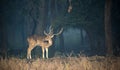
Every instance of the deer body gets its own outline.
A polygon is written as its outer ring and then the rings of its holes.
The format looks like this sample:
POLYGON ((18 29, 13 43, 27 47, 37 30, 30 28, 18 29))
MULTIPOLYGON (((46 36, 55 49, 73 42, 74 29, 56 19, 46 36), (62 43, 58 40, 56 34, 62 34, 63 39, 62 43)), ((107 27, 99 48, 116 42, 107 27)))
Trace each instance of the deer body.
POLYGON ((41 46, 42 48, 42 46, 46 48, 50 47, 52 44, 52 39, 47 37, 41 36, 43 37, 35 35, 34 36, 28 37, 27 41, 28 41, 29 44, 36 46, 41 46))
POLYGON ((59 35, 63 30, 62 28, 59 33, 55 34, 53 34, 53 31, 50 26, 50 32, 48 33, 47 34, 44 30, 44 34, 47 36, 40 36, 34 35, 27 38, 27 39, 29 46, 27 50, 27 59, 31 59, 31 54, 32 48, 33 50, 36 46, 40 46, 42 49, 42 58, 44 58, 45 53, 44 55, 45 51, 46 51, 46 58, 48 58, 48 49, 53 43, 52 39, 54 36, 55 35, 59 35))
POLYGON ((52 44, 52 39, 48 37, 42 36, 43 37, 35 35, 34 36, 28 37, 28 38, 27 40, 29 45, 28 52, 27 56, 28 54, 27 58, 30 59, 31 59, 31 53, 32 49, 36 47, 36 46, 40 46, 42 49, 42 54, 43 52, 42 56, 44 59, 44 53, 46 49, 46 56, 48 59, 48 49, 52 44))

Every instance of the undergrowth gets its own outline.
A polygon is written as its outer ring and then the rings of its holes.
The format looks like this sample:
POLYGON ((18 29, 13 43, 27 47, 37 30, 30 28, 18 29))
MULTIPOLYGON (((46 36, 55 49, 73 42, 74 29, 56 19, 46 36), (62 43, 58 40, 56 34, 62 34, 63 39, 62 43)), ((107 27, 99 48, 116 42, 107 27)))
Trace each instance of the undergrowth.
POLYGON ((55 56, 55 57, 47 59, 35 58, 37 59, 32 59, 29 61, 25 58, 20 59, 22 58, 13 57, 2 59, 1 57, 0 62, 0 70, 120 70, 120 57, 113 57, 97 56, 93 56, 89 57, 85 56, 73 57, 72 56, 64 57, 55 56))

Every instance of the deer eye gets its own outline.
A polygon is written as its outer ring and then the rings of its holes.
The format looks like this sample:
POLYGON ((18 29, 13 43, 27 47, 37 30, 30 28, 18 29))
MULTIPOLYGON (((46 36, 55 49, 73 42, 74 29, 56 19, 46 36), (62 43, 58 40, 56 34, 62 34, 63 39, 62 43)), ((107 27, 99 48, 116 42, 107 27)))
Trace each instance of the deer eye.
POLYGON ((45 43, 48 43, 48 41, 46 40, 42 41, 45 43))

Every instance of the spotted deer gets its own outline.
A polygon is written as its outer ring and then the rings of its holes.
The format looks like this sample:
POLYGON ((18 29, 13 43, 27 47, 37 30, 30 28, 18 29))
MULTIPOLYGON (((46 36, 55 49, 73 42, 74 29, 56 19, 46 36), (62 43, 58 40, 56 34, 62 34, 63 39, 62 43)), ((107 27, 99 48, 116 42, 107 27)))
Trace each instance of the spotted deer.
POLYGON ((28 44, 29 46, 27 50, 27 59, 31 59, 31 52, 36 46, 40 46, 42 49, 42 57, 44 60, 45 56, 44 58, 45 54, 45 50, 46 52, 46 58, 48 58, 48 49, 53 43, 53 42, 52 38, 56 35, 58 35, 62 33, 63 29, 62 27, 61 29, 58 33, 54 34, 53 35, 53 30, 52 26, 49 27, 49 31, 48 34, 45 30, 44 32, 45 36, 40 36, 34 35, 27 38, 28 44))

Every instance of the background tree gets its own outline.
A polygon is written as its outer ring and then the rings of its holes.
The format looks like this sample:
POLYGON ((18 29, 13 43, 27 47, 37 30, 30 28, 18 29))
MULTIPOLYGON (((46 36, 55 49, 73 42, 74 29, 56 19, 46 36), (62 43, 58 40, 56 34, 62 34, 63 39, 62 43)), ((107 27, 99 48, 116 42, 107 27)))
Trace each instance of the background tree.
POLYGON ((106 0, 105 5, 105 41, 106 39, 105 43, 106 41, 107 53, 110 55, 114 54, 113 53, 112 45, 113 47, 112 42, 112 38, 111 25, 111 12, 112 0, 106 0))
MULTIPOLYGON (((55 44, 51 48, 52 52, 50 52, 51 54, 55 53, 55 49, 57 51, 65 51, 71 48, 71 50, 80 52, 82 48, 86 48, 83 50, 88 51, 87 48, 91 48, 90 52, 92 52, 92 54, 99 54, 103 55, 105 54, 105 50, 107 50, 107 52, 111 53, 115 52, 115 54, 119 53, 116 48, 119 48, 119 22, 119 0, 113 0, 112 3, 112 7, 109 3, 112 1, 110 0, 106 0, 106 2, 103 0, 1 0, 0 3, 0 9, 1 7, 0 14, 0 24, 1 22, 0 31, 1 31, 0 36, 0 42, 2 46, 3 43, 7 43, 3 45, 7 45, 8 52, 9 56, 11 54, 15 54, 17 55, 26 53, 27 46, 27 42, 26 38, 31 35, 35 34, 40 35, 44 35, 42 31, 49 29, 49 26, 52 25, 56 33, 62 26, 64 29, 63 35, 62 33, 61 36, 55 38, 54 40, 55 44), (77 29, 78 31, 76 35, 75 34, 69 35, 69 37, 73 36, 77 36, 80 37, 74 40, 76 41, 71 40, 70 42, 74 42, 78 44, 80 45, 77 45, 71 44, 76 47, 69 47, 69 43, 65 43, 70 41, 66 40, 66 38, 67 38, 65 34, 73 31, 77 29), (110 41, 112 39, 112 42, 115 47, 112 47, 110 41), (24 52, 19 51, 19 52, 15 50, 24 50, 24 52), (55 42, 59 40, 60 44, 55 42), (112 38, 111 38, 110 33, 112 32, 112 38), (112 31, 111 31, 109 32, 109 28, 110 29, 110 31, 112 27, 112 31), (83 45, 81 45, 78 43, 83 43, 83 45), (107 46, 105 47, 105 42, 107 46), (107 45, 108 43, 111 47, 107 45), (106 4, 106 9, 105 7, 106 4), (111 10, 109 9, 112 8, 111 10)), ((0 48, 3 49, 3 46, 0 48)), ((40 53, 39 51, 36 52, 40 53)))

